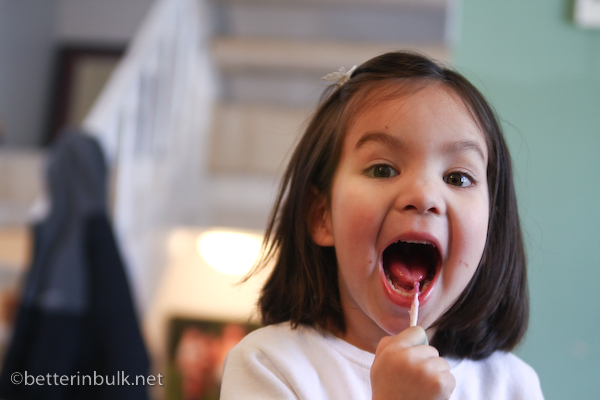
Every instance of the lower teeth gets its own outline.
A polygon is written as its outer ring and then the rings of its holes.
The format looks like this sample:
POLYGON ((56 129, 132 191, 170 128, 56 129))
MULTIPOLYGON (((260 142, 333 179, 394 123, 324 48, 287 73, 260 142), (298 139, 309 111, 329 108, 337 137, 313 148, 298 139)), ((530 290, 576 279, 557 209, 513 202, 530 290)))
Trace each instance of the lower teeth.
MULTIPOLYGON (((401 294, 405 294, 407 293, 411 294, 413 290, 413 287, 409 287, 399 286, 394 283, 390 277, 388 272, 386 270, 386 277, 391 286, 397 291, 401 294)), ((419 292, 420 291, 422 291, 425 286, 425 282, 420 282, 419 292)))

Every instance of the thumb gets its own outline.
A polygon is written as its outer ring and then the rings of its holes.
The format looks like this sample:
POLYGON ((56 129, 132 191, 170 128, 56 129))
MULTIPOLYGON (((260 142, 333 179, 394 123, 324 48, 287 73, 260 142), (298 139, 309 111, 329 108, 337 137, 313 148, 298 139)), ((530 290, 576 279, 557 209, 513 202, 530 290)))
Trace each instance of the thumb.
POLYGON ((400 347, 411 347, 421 345, 427 345, 429 344, 427 336, 425 330, 419 326, 415 326, 406 329, 395 336, 387 336, 382 338, 379 343, 376 350, 376 357, 385 348, 391 343, 393 342, 400 347))
POLYGON ((406 329, 398 334, 395 339, 400 346, 405 347, 409 347, 421 345, 427 345, 429 344, 427 336, 425 330, 420 326, 415 326, 406 329))

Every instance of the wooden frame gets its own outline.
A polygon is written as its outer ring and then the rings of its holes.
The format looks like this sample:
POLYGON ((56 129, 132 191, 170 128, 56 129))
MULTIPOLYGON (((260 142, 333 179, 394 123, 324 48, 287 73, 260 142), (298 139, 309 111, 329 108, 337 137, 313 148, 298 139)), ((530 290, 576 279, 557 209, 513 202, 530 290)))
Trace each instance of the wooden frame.
POLYGON ((49 144, 55 139, 61 129, 66 126, 78 126, 84 118, 112 72, 124 53, 126 46, 122 45, 97 44, 93 45, 83 44, 62 44, 57 47, 55 59, 55 69, 53 77, 51 95, 49 102, 48 122, 44 139, 44 144, 49 144))
POLYGON ((175 317, 170 320, 168 340, 168 365, 166 377, 166 400, 190 399, 205 400, 219 399, 223 365, 227 352, 248 333, 259 327, 257 325, 232 321, 222 321, 206 319, 185 317, 175 317))

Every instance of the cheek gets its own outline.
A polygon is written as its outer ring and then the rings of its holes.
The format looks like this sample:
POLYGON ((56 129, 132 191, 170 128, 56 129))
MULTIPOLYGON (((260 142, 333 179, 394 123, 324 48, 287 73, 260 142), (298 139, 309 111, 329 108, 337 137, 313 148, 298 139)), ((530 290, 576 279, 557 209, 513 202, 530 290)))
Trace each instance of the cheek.
POLYGON ((372 193, 361 189, 359 184, 354 184, 350 181, 347 185, 336 187, 331 199, 331 209, 333 240, 338 262, 338 267, 342 270, 341 274, 371 274, 377 266, 377 256, 375 246, 381 225, 384 206, 372 193))
POLYGON ((363 207, 357 206, 356 202, 349 204, 340 204, 339 212, 332 214, 334 239, 336 247, 349 247, 350 249, 360 247, 366 243, 366 237, 370 235, 372 228, 369 224, 374 220, 373 215, 363 207))
POLYGON ((485 248, 488 228, 488 212, 486 208, 477 213, 472 214, 471 218, 466 219, 465 224, 465 232, 464 239, 467 243, 466 244, 469 249, 470 258, 475 257, 477 260, 477 266, 485 248))
POLYGON ((466 286, 474 274, 479 265, 485 248, 487 236, 489 215, 487 204, 482 202, 480 205, 474 205, 468 213, 464 213, 461 217, 457 219, 452 234, 453 247, 454 254, 450 255, 451 263, 456 266, 452 270, 451 276, 452 281, 460 282, 462 286, 466 286))
POLYGON ((359 185, 348 184, 343 186, 337 187, 332 197, 331 209, 334 235, 341 239, 348 241, 354 242, 361 239, 371 231, 377 220, 377 214, 379 207, 375 204, 372 194, 366 193, 358 188, 359 185))
POLYGON ((477 263, 478 263, 483 253, 485 246, 487 237, 489 222, 489 202, 486 189, 486 195, 477 208, 475 208, 469 223, 472 227, 471 230, 472 234, 470 239, 473 241, 478 257, 477 263))
MULTIPOLYGON (((470 282, 478 268, 485 248, 486 242, 488 222, 487 218, 473 218, 465 222, 469 224, 467 230, 468 234, 463 238, 464 242, 463 250, 459 256, 458 263, 455 273, 454 279, 460 283, 455 294, 458 296, 470 282)), ((487 216, 487 212, 484 214, 487 216)))

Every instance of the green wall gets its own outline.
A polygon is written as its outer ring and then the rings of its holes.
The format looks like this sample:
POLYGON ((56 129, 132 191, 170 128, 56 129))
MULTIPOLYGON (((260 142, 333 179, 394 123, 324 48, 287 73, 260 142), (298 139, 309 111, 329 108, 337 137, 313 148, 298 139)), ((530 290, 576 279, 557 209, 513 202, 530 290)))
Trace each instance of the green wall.
POLYGON ((525 340, 516 353, 537 370, 546 399, 600 399, 600 97, 600 31, 577 28, 572 19, 573 1, 549 0, 462 0, 460 12, 460 35, 454 51, 454 64, 483 91, 501 116, 515 165, 521 217, 525 233, 529 260, 531 311, 530 327, 525 340))

